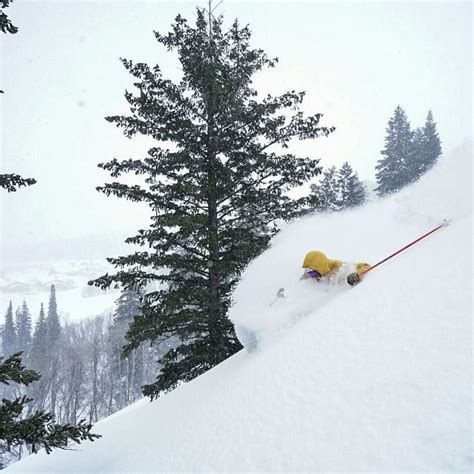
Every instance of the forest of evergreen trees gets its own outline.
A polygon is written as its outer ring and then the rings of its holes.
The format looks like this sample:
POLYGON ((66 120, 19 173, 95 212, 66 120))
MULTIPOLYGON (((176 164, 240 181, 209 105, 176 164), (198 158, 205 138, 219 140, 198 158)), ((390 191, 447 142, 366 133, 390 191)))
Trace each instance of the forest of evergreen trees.
POLYGON ((365 186, 359 179, 358 175, 346 161, 338 171, 335 166, 333 166, 323 171, 323 176, 318 184, 311 185, 311 191, 318 201, 318 205, 314 210, 319 211, 330 212, 339 211, 361 205, 366 201, 368 192, 365 186))
MULTIPOLYGON (((385 146, 381 153, 382 157, 375 166, 377 185, 375 191, 380 198, 398 191, 418 180, 423 175, 432 168, 441 154, 441 143, 432 112, 428 112, 425 125, 412 131, 407 115, 401 107, 397 106, 392 117, 390 118, 386 132, 385 146)), ((323 212, 332 212, 358 206, 364 203, 369 195, 367 189, 349 163, 345 162, 339 170, 334 165, 324 170, 318 184, 311 184, 311 190, 318 203, 313 210, 323 212)))
MULTIPOLYGON (((156 363, 162 349, 143 344, 123 357, 122 350, 125 343, 125 334, 131 321, 139 308, 139 294, 132 291, 124 291, 117 300, 115 312, 111 315, 91 318, 78 323, 60 324, 55 288, 52 285, 47 311, 41 306, 33 331, 30 312, 26 302, 14 311, 11 302, 5 315, 5 323, 1 329, 2 354, 5 359, 15 353, 22 352, 22 358, 27 367, 41 374, 41 378, 26 387, 14 383, 0 387, 1 397, 9 399, 26 396, 33 400, 27 404, 26 417, 39 410, 53 414, 57 423, 74 425, 83 419, 91 424, 127 406, 142 396, 142 387, 153 380, 159 368, 156 363)), ((17 459, 26 452, 31 452, 31 447, 20 444, 13 448, 10 454, 3 448, 3 460, 5 464, 13 456, 17 459)), ((176 342, 170 339, 167 346, 171 346, 176 342)))

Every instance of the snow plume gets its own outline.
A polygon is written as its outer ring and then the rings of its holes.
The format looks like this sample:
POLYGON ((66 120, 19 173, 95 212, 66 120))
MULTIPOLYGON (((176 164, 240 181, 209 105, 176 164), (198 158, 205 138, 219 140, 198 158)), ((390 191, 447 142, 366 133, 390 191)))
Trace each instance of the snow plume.
POLYGON ((472 472, 472 214, 470 172, 471 155, 465 148, 441 159, 437 167, 404 192, 358 209, 335 214, 310 216, 290 224, 274 239, 271 248, 248 266, 235 292, 231 315, 235 323, 257 332, 257 349, 250 353, 243 351, 191 382, 151 403, 145 399, 96 424, 95 431, 104 436, 94 443, 81 445, 74 451, 33 455, 8 468, 12 472, 52 472, 72 473, 205 471, 456 472, 472 472), (328 256, 352 262, 363 261, 376 262, 451 216, 454 222, 366 275, 358 286, 325 287, 312 281, 300 281, 302 259, 309 249, 322 249, 328 256), (279 288, 285 288, 285 296, 272 303, 279 288))
MULTIPOLYGON (((305 254, 311 250, 322 250, 328 257, 355 263, 364 262, 374 264, 441 223, 446 219, 460 220, 472 214, 471 183, 472 146, 465 145, 447 156, 441 157, 438 164, 418 181, 401 192, 363 207, 334 214, 328 213, 316 214, 297 221, 287 226, 272 242, 271 248, 248 266, 234 294, 234 303, 230 313, 232 319, 245 344, 245 328, 256 334, 261 344, 267 339, 272 339, 301 317, 319 310, 346 289, 317 283, 312 280, 298 281, 303 272, 301 267, 305 254), (279 288, 284 288, 284 297, 275 299, 279 288)), ((399 277, 404 278, 407 271, 413 268, 413 260, 416 256, 417 248, 411 248, 403 255, 384 265, 399 270, 399 277)))

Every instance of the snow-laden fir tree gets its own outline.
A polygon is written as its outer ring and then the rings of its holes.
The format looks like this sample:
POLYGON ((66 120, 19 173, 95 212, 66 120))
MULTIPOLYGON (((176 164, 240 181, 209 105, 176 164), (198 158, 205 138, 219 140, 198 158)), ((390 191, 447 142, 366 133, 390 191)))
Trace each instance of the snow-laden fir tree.
POLYGON ((339 203, 339 208, 342 209, 354 207, 358 206, 364 203, 366 199, 367 191, 363 183, 359 179, 357 174, 346 161, 338 171, 336 181, 339 203))
POLYGON ((35 383, 28 387, 28 396, 34 399, 34 403, 30 404, 28 408, 43 409, 46 407, 46 401, 48 394, 48 378, 50 374, 50 357, 48 332, 45 314, 43 305, 41 302, 39 317, 35 325, 30 350, 28 356, 28 363, 29 367, 39 373, 44 375, 35 383))
POLYGON ((8 357, 16 351, 17 345, 17 335, 15 327, 12 302, 10 301, 5 318, 5 323, 3 327, 2 336, 2 351, 4 357, 8 357))
POLYGON ((48 332, 43 303, 41 303, 39 317, 36 323, 32 339, 30 354, 30 364, 34 369, 38 370, 42 369, 45 364, 48 351, 49 342, 48 337, 48 332))
POLYGON ((141 389, 145 382, 145 360, 147 356, 153 357, 149 347, 142 344, 130 351, 125 355, 122 354, 126 333, 135 316, 140 313, 141 301, 141 292, 133 290, 124 290, 116 301, 116 308, 113 317, 113 321, 109 328, 108 334, 109 340, 108 345, 111 382, 113 385, 112 394, 115 406, 119 408, 126 406, 136 400, 141 395, 141 389))
POLYGON ((412 167, 413 180, 416 180, 434 166, 442 151, 441 147, 441 143, 432 112, 429 110, 424 127, 417 129, 415 132, 413 140, 414 152, 413 169, 412 167))
POLYGON ((333 166, 323 171, 323 176, 318 185, 311 185, 311 190, 318 203, 316 210, 324 212, 333 212, 341 209, 337 178, 337 171, 335 166, 333 166))
POLYGON ((17 331, 17 344, 18 350, 28 352, 30 348, 31 342, 31 333, 32 327, 31 316, 25 300, 22 305, 18 312, 17 331))
MULTIPOLYGON (((0 444, 8 451, 17 446, 26 445, 31 451, 36 453, 39 449, 44 448, 48 454, 55 448, 65 449, 73 443, 80 443, 85 440, 93 441, 101 436, 90 432, 93 426, 81 420, 75 425, 70 424, 62 425, 55 422, 54 415, 37 409, 32 413, 25 416, 23 412, 33 400, 25 396, 20 396, 10 400, 3 398, 0 404, 0 444)), ((6 385, 15 384, 28 386, 39 379, 40 375, 34 371, 26 368, 21 361, 20 353, 16 353, 4 360, 0 357, 0 384, 6 385)))
POLYGON ((51 285, 47 316, 46 319, 47 337, 48 343, 48 356, 49 364, 47 373, 41 374, 48 380, 49 388, 49 410, 54 414, 56 411, 57 392, 59 384, 58 376, 60 363, 59 359, 60 355, 59 351, 61 334, 61 328, 57 306, 55 285, 51 285))
POLYGON ((413 133, 405 111, 398 105, 389 121, 385 141, 385 146, 381 153, 384 157, 378 161, 376 166, 377 192, 379 196, 384 196, 400 190, 413 180, 412 169, 414 157, 413 142, 413 133))
POLYGON ((276 97, 268 95, 260 99, 252 85, 253 74, 276 64, 262 50, 250 48, 250 30, 235 21, 229 30, 224 29, 222 17, 217 18, 198 8, 195 27, 178 15, 169 34, 154 33, 159 44, 178 54, 182 70, 182 79, 177 84, 164 77, 160 67, 123 59, 123 64, 135 79, 136 92, 125 92, 131 115, 107 117, 109 121, 122 128, 126 136, 146 135, 157 141, 144 159, 114 160, 100 165, 115 178, 129 172, 144 177, 145 184, 110 183, 98 189, 106 194, 148 204, 153 212, 151 226, 126 241, 142 246, 144 250, 108 260, 120 269, 115 275, 106 275, 96 280, 95 285, 105 288, 118 281, 127 289, 143 287, 150 281, 156 281, 158 289, 144 296, 140 315, 136 315, 128 334, 129 348, 136 348, 142 341, 151 340, 157 344, 178 336, 180 344, 166 353, 160 360, 162 367, 155 383, 146 386, 144 393, 153 397, 201 374, 230 356, 241 348, 227 315, 231 292, 246 264, 265 249, 276 230, 276 219, 291 219, 313 203, 309 197, 291 199, 287 193, 291 188, 301 185, 319 173, 318 161, 310 158, 298 158, 286 151, 292 139, 310 139, 327 135, 334 130, 320 125, 321 113, 305 117, 300 109, 305 94, 292 91, 276 97))
POLYGON ((52 352, 55 352, 55 348, 58 346, 61 334, 61 328, 57 305, 55 285, 51 285, 47 316, 46 321, 47 333, 49 350, 52 352))

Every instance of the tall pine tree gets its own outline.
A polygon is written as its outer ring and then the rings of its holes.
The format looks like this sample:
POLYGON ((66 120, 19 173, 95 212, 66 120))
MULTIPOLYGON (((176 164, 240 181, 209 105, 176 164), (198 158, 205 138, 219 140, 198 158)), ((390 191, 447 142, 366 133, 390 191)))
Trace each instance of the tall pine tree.
POLYGON ((14 322, 12 302, 10 301, 5 318, 5 322, 2 333, 2 351, 4 357, 8 357, 16 351, 17 345, 17 335, 14 322))
POLYGON ((29 356, 29 365, 34 369, 42 373, 44 373, 47 362, 47 357, 49 344, 48 337, 48 332, 43 304, 41 305, 39 317, 36 323, 32 339, 31 348, 29 356))
POLYGON ((49 389, 49 409, 54 415, 56 412, 59 381, 58 378, 60 362, 59 359, 59 352, 61 333, 61 328, 57 306, 55 285, 51 285, 50 295, 46 322, 48 346, 48 357, 49 361, 48 372, 44 373, 43 375, 47 381, 49 389))
POLYGON ((358 206, 364 203, 366 199, 367 191, 363 183, 359 179, 357 174, 347 162, 345 162, 337 173, 337 186, 339 201, 339 208, 342 209, 354 207, 358 206))
POLYGON ((413 133, 405 111, 398 105, 389 121, 385 141, 385 147, 381 152, 383 158, 377 162, 376 171, 377 186, 376 190, 379 196, 384 196, 392 193, 398 191, 413 180, 411 169, 413 165, 414 156, 413 143, 413 133))
POLYGON ((441 146, 441 141, 434 121, 432 112, 429 110, 424 127, 416 130, 414 137, 414 142, 415 154, 414 165, 412 173, 415 181, 416 180, 434 166, 442 151, 441 146))
POLYGON ((17 344, 18 350, 28 352, 30 348, 31 342, 31 335, 32 325, 30 313, 27 305, 25 300, 23 303, 19 311, 18 325, 17 328, 17 344))
POLYGON ((222 361, 241 348, 227 315, 232 290, 247 263, 265 249, 276 230, 276 219, 289 219, 303 211, 312 203, 309 196, 294 200, 287 195, 289 190, 306 182, 320 172, 317 160, 297 157, 285 152, 291 139, 309 139, 328 135, 334 129, 320 126, 321 113, 306 117, 300 110, 305 94, 291 91, 280 96, 259 98, 252 84, 252 75, 277 63, 260 50, 250 48, 250 30, 235 21, 229 31, 224 31, 222 17, 216 18, 199 8, 195 27, 178 15, 169 34, 154 33, 159 44, 178 53, 183 75, 179 84, 164 78, 159 67, 123 60, 123 64, 135 79, 136 93, 125 92, 132 115, 107 117, 109 121, 122 128, 126 136, 145 135, 157 140, 144 159, 114 160, 100 165, 115 178, 123 174, 132 173, 145 177, 145 185, 132 185, 114 182, 99 188, 103 193, 139 202, 146 202, 152 210, 152 225, 126 241, 143 246, 143 251, 108 260, 120 269, 115 275, 106 275, 96 280, 95 285, 105 288, 118 281, 127 289, 143 287, 150 281, 159 283, 158 289, 145 295, 140 314, 136 316, 128 334, 130 351, 146 339, 159 343, 178 336, 180 344, 166 353, 160 360, 162 367, 155 383, 145 386, 144 393, 153 397, 173 388, 181 381, 191 380, 222 361))
POLYGON ((46 323, 48 338, 48 346, 52 352, 55 352, 55 348, 58 346, 61 333, 61 329, 58 311, 57 306, 55 285, 51 285, 49 302, 46 323))
POLYGON ((337 172, 335 165, 323 171, 323 176, 318 185, 312 185, 311 188, 312 192, 318 203, 316 210, 326 212, 332 212, 340 210, 340 200, 338 191, 337 172))
POLYGON ((128 352, 126 356, 123 356, 122 351, 125 341, 125 336, 127 331, 135 316, 140 313, 141 301, 141 293, 133 290, 124 290, 116 301, 116 309, 114 313, 113 322, 109 329, 109 354, 111 366, 111 376, 114 377, 114 396, 115 402, 119 408, 127 405, 136 399, 140 393, 144 383, 143 372, 143 353, 145 349, 142 344, 132 351, 128 352))

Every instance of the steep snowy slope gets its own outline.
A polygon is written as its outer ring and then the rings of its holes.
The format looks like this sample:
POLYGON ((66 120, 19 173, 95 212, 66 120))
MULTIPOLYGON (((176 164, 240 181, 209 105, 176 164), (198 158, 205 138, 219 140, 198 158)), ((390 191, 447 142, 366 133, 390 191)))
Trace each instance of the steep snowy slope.
POLYGON ((287 226, 275 240, 271 248, 249 266, 235 294, 232 319, 259 332, 259 350, 250 354, 243 351, 202 376, 151 403, 144 399, 97 424, 95 430, 104 436, 99 441, 82 445, 75 451, 30 456, 8 469, 12 472, 58 472, 257 471, 335 471, 472 472, 472 221, 470 151, 466 148, 446 158, 422 181, 395 197, 347 213, 306 218, 287 226), (366 276, 360 286, 327 292, 311 282, 299 282, 301 260, 308 249, 319 248, 337 259, 377 261, 446 217, 454 217, 451 225, 366 276), (285 287, 287 297, 268 307, 279 287, 285 287))

